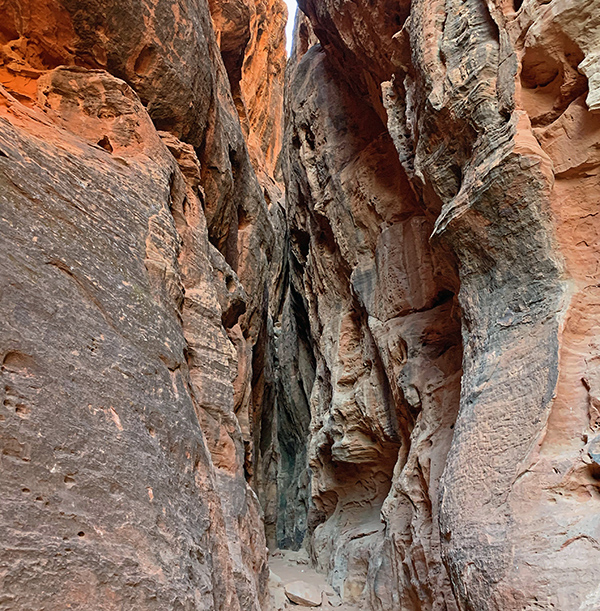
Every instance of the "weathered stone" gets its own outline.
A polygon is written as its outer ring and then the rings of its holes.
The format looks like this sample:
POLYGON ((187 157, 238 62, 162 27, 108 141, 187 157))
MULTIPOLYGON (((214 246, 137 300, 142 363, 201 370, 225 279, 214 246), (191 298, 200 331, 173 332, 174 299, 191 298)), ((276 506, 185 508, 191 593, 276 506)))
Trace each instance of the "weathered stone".
POLYGON ((593 611, 599 607, 600 371, 598 182, 600 126, 599 0, 559 0, 301 0, 283 104, 285 5, 281 0, 0 0, 0 531, 0 605, 10 609, 196 609, 236 611, 336 604, 342 609, 519 611, 534 608, 593 611), (319 587, 269 578, 265 545, 286 547, 286 567, 319 587), (307 565, 309 556, 331 585, 307 565))
MULTIPOLYGON (((3 532, 0 577, 3 602, 11 608, 167 609, 261 609, 268 603, 268 572, 261 507, 247 480, 258 464, 262 415, 261 374, 267 361, 269 258, 283 252, 274 235, 264 197, 252 167, 206 1, 56 2, 8 0, 0 3, 0 191, 1 376, 0 443, 2 464, 0 518, 3 532), (220 200, 211 177, 220 173, 219 184, 231 183, 235 196, 220 200)), ((273 54, 282 53, 283 37, 272 45, 273 54)), ((276 100, 267 81, 263 96, 276 100)), ((270 206, 278 221, 278 204, 270 206)))
MULTIPOLYGON (((58 69, 40 81, 40 94, 53 101, 62 96, 65 104, 31 111, 4 93, 2 128, 2 190, 3 246, 20 245, 3 254, 2 278, 5 314, 2 334, 4 393, 2 427, 3 459, 13 476, 2 478, 5 537, 3 595, 15 609, 35 604, 57 609, 75 603, 102 609, 152 608, 176 601, 213 608, 236 606, 239 597, 258 610, 261 589, 258 578, 265 566, 235 565, 224 541, 243 558, 248 545, 256 552, 264 548, 256 504, 243 479, 237 481, 239 504, 233 512, 222 505, 215 470, 197 419, 199 384, 189 358, 216 342, 233 377, 236 363, 223 331, 202 227, 197 197, 188 191, 188 217, 175 213, 186 198, 185 183, 172 156, 162 144, 140 102, 128 86, 102 71, 58 69), (202 306, 191 303, 200 288, 207 310, 215 312, 215 326, 200 334, 181 322, 202 306), (257 522, 244 533, 232 528, 238 516, 254 514, 257 522), (106 135, 115 143, 112 154, 94 143, 106 135), (196 250, 191 269, 178 260, 196 250), (223 573, 216 583, 206 558, 223 573), (203 584, 203 596, 189 593, 203 584), (110 109, 110 118, 102 120, 103 109, 110 109), (178 233, 185 220, 190 228, 178 233)), ((208 393, 227 410, 227 384, 215 379, 208 393)))
POLYGON ((333 593, 334 594, 326 594, 326 598, 327 604, 331 607, 339 607, 343 604, 341 599, 337 594, 333 593))
POLYGON ((285 593, 289 600, 299 605, 307 607, 316 607, 321 605, 322 593, 320 589, 303 581, 295 581, 285 585, 285 593))
MULTIPOLYGON (((414 537, 415 562, 421 547, 436 549, 439 543, 417 536, 437 515, 423 500, 438 483, 423 478, 421 464, 433 459, 441 473, 457 408, 460 376, 460 335, 453 294, 458 284, 451 266, 428 242, 433 223, 418 206, 385 127, 369 99, 359 97, 329 61, 329 53, 317 46, 309 50, 289 75, 289 117, 286 134, 287 196, 292 239, 293 279, 306 297, 317 365, 315 381, 310 390, 312 418, 310 448, 313 509, 311 547, 321 569, 327 572, 346 601, 356 601, 372 596, 386 609, 398 604, 389 577, 373 579, 373 572, 393 571, 387 538, 395 529, 404 540, 414 537), (395 462, 405 468, 407 476, 392 483, 395 462), (386 526, 379 517, 386 501, 386 526)), ((439 557, 426 568, 414 565, 414 575, 450 589, 439 557)))
POLYGON ((301 18, 288 80, 284 164, 291 243, 291 282, 306 303, 315 365, 308 458, 312 472, 308 546, 346 601, 360 601, 375 609, 518 609, 538 607, 592 610, 598 604, 597 521, 589 512, 597 501, 597 472, 591 443, 600 422, 596 311, 597 244, 594 196, 598 186, 596 98, 597 2, 390 2, 300 1, 307 18, 301 18))

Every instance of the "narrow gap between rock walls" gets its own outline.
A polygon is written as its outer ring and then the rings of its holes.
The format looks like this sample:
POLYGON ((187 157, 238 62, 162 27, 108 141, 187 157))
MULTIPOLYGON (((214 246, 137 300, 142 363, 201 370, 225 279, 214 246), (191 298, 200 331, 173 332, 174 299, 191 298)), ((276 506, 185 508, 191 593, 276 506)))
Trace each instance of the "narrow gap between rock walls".
POLYGON ((293 43, 293 38, 295 18, 297 9, 297 2, 294 0, 285 0, 288 10, 288 19, 286 27, 286 49, 288 58, 291 54, 291 51, 293 43))

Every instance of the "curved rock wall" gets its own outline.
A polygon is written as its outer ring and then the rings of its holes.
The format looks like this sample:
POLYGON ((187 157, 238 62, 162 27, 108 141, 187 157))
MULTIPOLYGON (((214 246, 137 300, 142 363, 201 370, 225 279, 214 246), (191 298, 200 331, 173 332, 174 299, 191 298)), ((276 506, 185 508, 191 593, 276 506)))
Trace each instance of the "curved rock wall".
POLYGON ((598 602, 597 446, 595 289, 598 259, 596 242, 597 142, 597 2, 382 1, 370 3, 301 0, 303 13, 288 81, 284 152, 293 277, 305 292, 316 371, 312 394, 309 450, 312 496, 308 533, 311 552, 344 599, 365 602, 375 609, 594 609, 598 602))
POLYGON ((288 91, 289 117, 286 125, 287 197, 292 249, 292 269, 306 296, 316 360, 316 376, 310 400, 312 414, 309 459, 312 475, 312 551, 321 568, 329 572, 334 586, 347 601, 358 601, 365 596, 375 608, 409 608, 423 594, 410 583, 421 579, 433 600, 449 594, 448 578, 439 558, 439 538, 435 536, 437 490, 457 411, 461 363, 460 316, 455 294, 458 284, 453 264, 441 248, 429 245, 434 219, 420 204, 412 189, 378 109, 373 107, 366 87, 360 97, 360 69, 351 83, 337 76, 335 64, 321 45, 312 46, 291 71, 288 91))

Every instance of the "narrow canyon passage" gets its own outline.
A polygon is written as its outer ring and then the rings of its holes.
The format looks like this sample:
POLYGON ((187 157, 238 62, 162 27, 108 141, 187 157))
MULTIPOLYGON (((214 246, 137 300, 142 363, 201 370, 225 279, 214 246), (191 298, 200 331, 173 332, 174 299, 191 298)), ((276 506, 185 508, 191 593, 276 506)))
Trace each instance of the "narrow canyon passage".
POLYGON ((286 48, 287 7, 283 0, 0 0, 0 611, 280 611, 311 606, 349 611, 598 611, 600 607, 600 219, 598 215, 600 123, 600 0, 299 0, 292 43, 286 48))

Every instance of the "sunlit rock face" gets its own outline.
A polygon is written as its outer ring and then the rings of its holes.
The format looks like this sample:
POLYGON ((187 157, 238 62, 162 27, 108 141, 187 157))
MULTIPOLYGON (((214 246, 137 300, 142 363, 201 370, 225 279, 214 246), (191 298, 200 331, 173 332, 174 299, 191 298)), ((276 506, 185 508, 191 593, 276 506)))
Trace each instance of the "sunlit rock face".
POLYGON ((248 102, 250 118, 241 123, 227 54, 234 51, 264 68, 264 81, 256 69, 250 80, 272 107, 281 108, 284 11, 278 2, 256 4, 247 36, 235 38, 221 54, 220 36, 205 0, 103 1, 6 0, 0 3, 0 296, 0 396, 1 502, 0 598, 7 609, 263 609, 268 606, 266 544, 256 471, 276 438, 262 425, 269 365, 271 271, 282 268, 281 206, 275 197, 267 202, 281 127, 277 114, 263 115, 248 102), (265 147, 249 154, 246 139, 257 132, 265 147), (271 159, 259 182, 250 160, 271 159), (270 45, 257 42, 258 24, 266 22, 263 32, 270 45))
POLYGON ((306 532, 312 554, 344 598, 377 609, 595 609, 600 603, 598 551, 598 403, 596 290, 599 258, 596 215, 598 182, 598 2, 379 1, 370 3, 302 0, 295 47, 288 73, 283 161, 291 248, 290 275, 310 323, 309 342, 315 373, 308 397, 311 417, 307 457, 312 484, 306 532))

